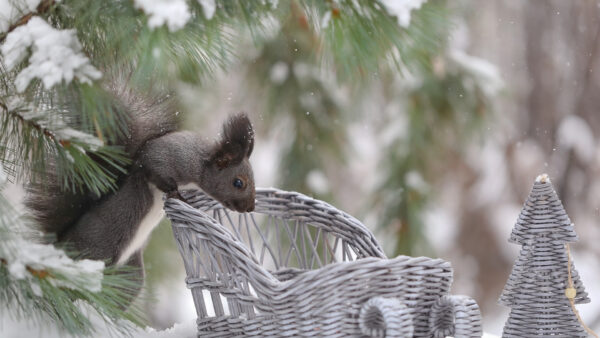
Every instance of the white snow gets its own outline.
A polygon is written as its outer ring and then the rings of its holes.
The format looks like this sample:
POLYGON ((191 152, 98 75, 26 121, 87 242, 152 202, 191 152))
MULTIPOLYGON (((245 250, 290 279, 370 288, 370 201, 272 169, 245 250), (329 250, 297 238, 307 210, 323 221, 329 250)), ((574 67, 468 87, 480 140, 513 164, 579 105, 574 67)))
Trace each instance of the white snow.
MULTIPOLYGON (((193 338, 197 337, 197 328, 195 319, 176 324, 171 328, 159 331, 149 327, 143 328, 136 327, 133 323, 123 320, 118 321, 118 325, 127 329, 129 335, 118 334, 113 327, 102 318, 87 304, 81 301, 76 301, 76 304, 91 322, 95 330, 92 337, 123 337, 146 338, 193 338)), ((60 338, 65 337, 65 333, 60 331, 55 327, 39 326, 27 320, 16 320, 4 314, 0 315, 0 336, 4 338, 38 337, 51 338, 60 338)))
MULTIPOLYGON (((405 108, 404 103, 407 98, 403 96, 399 96, 398 99, 394 99, 385 106, 384 109, 386 120, 386 124, 382 126, 382 130, 377 132, 378 140, 381 145, 377 148, 396 146, 393 144, 401 140, 403 145, 405 141, 410 134, 409 132, 410 122, 405 108)), ((378 149, 374 149, 374 151, 378 151, 378 149)))
POLYGON ((265 5, 268 3, 271 7, 273 9, 277 8, 279 1, 280 0, 261 0, 261 2, 264 6, 265 5))
POLYGON ((405 181, 407 186, 412 189, 416 191, 421 193, 425 193, 429 188, 429 186, 425 181, 422 176, 418 171, 410 171, 405 174, 405 181))
MULTIPOLYGON (((254 171, 256 186, 274 186, 277 182, 278 177, 281 173, 278 169, 277 163, 273 154, 277 154, 281 152, 281 144, 273 137, 265 137, 255 139, 255 148, 250 159, 251 164, 254 171)), ((273 130, 272 133, 276 134, 280 133, 284 135, 286 131, 282 130, 273 130)))
POLYGON ((35 11, 41 0, 0 0, 0 33, 6 32, 10 26, 10 25, 14 23, 20 18, 26 14, 35 11))
POLYGON ((327 11, 322 18, 321 23, 321 28, 323 29, 327 28, 330 22, 331 18, 331 11, 327 11))
MULTIPOLYGON (((594 286, 600 285, 600 276, 597 272, 598 262, 597 254, 583 247, 579 244, 572 244, 571 249, 574 265, 580 276, 580 278, 586 288, 588 295, 592 301, 588 304, 577 305, 577 309, 585 323, 592 326, 592 319, 597 318, 598 313, 600 313, 600 302, 597 301, 600 299, 600 289, 594 286), (576 250, 580 247, 581 251, 576 250)), ((593 324, 597 332, 597 324, 593 324)))
POLYGON ((426 208, 423 214, 424 233, 429 243, 431 243, 435 248, 441 252, 446 252, 455 246, 457 233, 459 229, 454 211, 449 208, 443 208, 434 204, 432 204, 426 208))
MULTIPOLYGON (((39 283, 41 277, 54 286, 79 290, 86 289, 92 292, 100 292, 102 288, 103 272, 105 267, 104 262, 85 259, 76 261, 67 256, 65 252, 55 247, 51 244, 40 244, 40 232, 34 230, 25 224, 26 219, 22 212, 12 208, 12 204, 2 199, 3 208, 0 214, 0 256, 5 262, 8 272, 8 278, 14 281, 21 280, 27 282, 36 296, 42 296, 42 290, 39 283)), ((0 324, 3 319, 0 315, 0 324)))
POLYGON ((520 173, 519 177, 515 178, 517 181, 516 186, 529 187, 531 183, 531 177, 534 177, 542 171, 549 170, 544 164, 548 159, 540 145, 531 138, 527 138, 516 143, 514 149, 511 170, 516 173, 520 173))
POLYGON ((270 75, 270 80, 275 84, 282 84, 287 78, 289 73, 289 69, 288 64, 282 61, 278 61, 271 67, 269 75, 270 75))
MULTIPOLYGON (((349 137, 349 148, 354 150, 356 158, 347 165, 352 178, 361 182, 360 186, 367 191, 374 191, 380 179, 380 175, 372 175, 376 172, 377 166, 381 160, 381 153, 379 150, 382 144, 374 128, 365 128, 365 124, 358 122, 352 122, 347 127, 348 135, 360 135, 360 137, 349 137)), ((351 185, 350 191, 355 194, 359 185, 351 185)), ((358 200, 350 198, 350 202, 358 200)), ((348 196, 352 194, 345 194, 348 196)))
MULTIPOLYGON (((79 142, 88 146, 91 151, 95 151, 104 145, 104 142, 98 138, 90 134, 80 131, 74 129, 65 124, 63 120, 45 111, 36 109, 27 105, 27 104, 16 98, 8 102, 8 109, 12 111, 18 111, 19 116, 25 120, 29 121, 33 121, 41 127, 51 132, 58 140, 79 142)), ((75 145, 74 148, 83 153, 86 152, 84 148, 75 145)))
POLYGON ((450 60, 470 74, 472 75, 487 96, 491 97, 495 95, 505 86, 499 70, 495 65, 488 61, 481 58, 469 55, 461 50, 455 49, 449 53, 450 60))
MULTIPOLYGON (((152 294, 154 301, 145 314, 148 318, 160 318, 161 326, 164 323, 170 324, 179 322, 183 323, 191 321, 197 318, 196 310, 193 298, 189 289, 185 287, 185 281, 186 275, 182 265, 181 270, 173 273, 168 276, 159 284, 152 288, 152 294)), ((178 250, 170 252, 165 252, 166 255, 174 260, 181 260, 178 250)), ((207 309, 210 309, 211 304, 206 303, 207 309)))
POLYGON ((470 189, 469 194, 471 194, 472 206, 475 207, 492 204, 497 201, 505 193, 508 186, 509 174, 502 147, 493 140, 489 140, 480 147, 476 146, 470 149, 467 155, 467 160, 470 165, 479 175, 479 180, 470 189))
POLYGON ((311 170, 307 175, 306 179, 306 183, 309 188, 316 193, 321 194, 327 194, 330 190, 329 182, 326 176, 322 171, 318 170, 311 170))
POLYGON ((216 5, 214 0, 198 0, 198 1, 202 7, 204 15, 205 15, 206 19, 210 20, 213 16, 215 12, 216 8, 216 5))
MULTIPOLYGON (((103 141, 94 136, 71 128, 64 126, 55 131, 55 135, 62 140, 76 140, 83 143, 87 144, 91 149, 93 151, 97 150, 99 147, 103 146, 103 141)), ((76 147, 82 152, 86 151, 80 147, 76 147)))
POLYGON ((419 9, 426 0, 380 0, 380 3, 384 5, 385 8, 389 14, 396 17, 400 26, 406 28, 409 26, 411 18, 411 11, 415 9, 419 9))
POLYGON ((592 129, 586 121, 577 115, 567 115, 560 123, 557 130, 557 138, 559 146, 566 149, 572 149, 579 160, 586 164, 591 162, 594 159, 596 150, 596 143, 592 129))
POLYGON ((36 282, 28 268, 41 271, 46 271, 51 274, 46 279, 53 285, 59 287, 65 287, 73 289, 78 289, 82 286, 93 292, 99 292, 101 289, 101 284, 103 276, 104 262, 100 261, 87 260, 87 259, 75 261, 68 257, 65 252, 56 248, 52 245, 35 243, 16 236, 10 240, 10 250, 3 245, 1 256, 8 261, 8 269, 11 277, 17 280, 28 279, 31 281, 33 287, 36 282), (53 275, 61 276, 60 279, 51 277, 53 275))
POLYGON ((171 328, 162 331, 158 331, 148 328, 143 333, 141 332, 132 335, 137 338, 188 338, 197 337, 197 332, 196 319, 182 323, 177 323, 171 328))
POLYGON ((0 188, 1 188, 3 184, 7 182, 7 176, 2 165, 0 163, 0 188))
POLYGON ((496 234, 493 238, 498 243, 497 247, 500 251, 495 253, 498 255, 502 255, 507 261, 513 262, 518 255, 521 248, 517 245, 506 245, 508 237, 509 238, 515 223, 519 216, 522 206, 517 203, 506 202, 500 203, 489 211, 489 219, 491 227, 488 228, 496 234))
POLYGON ((484 333, 482 337, 483 338, 499 338, 498 336, 486 333, 484 333))
POLYGON ((82 82, 87 83, 100 78, 101 74, 95 67, 91 65, 89 60, 81 51, 81 46, 77 38, 75 30, 59 30, 54 28, 41 18, 33 16, 27 24, 19 27, 7 35, 6 39, 0 50, 6 66, 9 71, 26 59, 30 50, 29 65, 18 74, 15 80, 15 84, 18 92, 23 92, 34 78, 39 78, 47 89, 62 81, 71 82, 75 76, 82 82))
POLYGON ((135 7, 142 9, 149 17, 148 26, 153 29, 166 24, 169 30, 172 32, 176 31, 184 27, 191 17, 187 2, 184 0, 134 0, 135 7))

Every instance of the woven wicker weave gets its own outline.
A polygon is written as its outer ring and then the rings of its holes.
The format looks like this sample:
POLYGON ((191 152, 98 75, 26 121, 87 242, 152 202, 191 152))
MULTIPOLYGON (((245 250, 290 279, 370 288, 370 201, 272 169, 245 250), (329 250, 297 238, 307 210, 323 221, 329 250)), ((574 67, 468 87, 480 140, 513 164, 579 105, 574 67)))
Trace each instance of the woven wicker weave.
MULTIPOLYGON (((536 181, 511 234, 509 241, 523 246, 499 300, 500 304, 511 307, 511 311, 503 331, 503 337, 588 337, 587 333, 579 322, 565 294, 565 290, 568 286, 568 260, 565 243, 577 242, 578 238, 571 222, 547 176, 541 175, 536 181)), ((586 303, 590 301, 574 265, 570 264, 573 286, 576 291, 575 304, 586 303)))
POLYGON ((401 256, 388 260, 378 243, 366 227, 354 218, 325 203, 300 194, 272 189, 257 189, 255 213, 239 214, 225 209, 216 201, 200 192, 190 191, 182 193, 189 204, 170 198, 165 204, 188 276, 186 282, 192 293, 198 315, 198 337, 258 336, 264 337, 444 337, 451 334, 457 337, 481 337, 481 319, 477 304, 470 297, 448 296, 452 275, 451 264, 440 259, 401 256))

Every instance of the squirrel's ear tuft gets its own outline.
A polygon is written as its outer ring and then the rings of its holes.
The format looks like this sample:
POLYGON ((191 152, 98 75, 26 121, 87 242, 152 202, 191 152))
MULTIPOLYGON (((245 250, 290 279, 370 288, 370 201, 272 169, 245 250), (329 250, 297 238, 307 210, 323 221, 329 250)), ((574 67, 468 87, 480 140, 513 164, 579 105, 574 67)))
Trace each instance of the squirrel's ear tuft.
POLYGON ((253 151, 254 141, 254 133, 251 122, 245 113, 240 113, 230 117, 223 126, 222 138, 216 146, 211 157, 211 161, 217 165, 221 169, 225 168, 229 166, 239 164, 245 157, 249 157, 253 151))

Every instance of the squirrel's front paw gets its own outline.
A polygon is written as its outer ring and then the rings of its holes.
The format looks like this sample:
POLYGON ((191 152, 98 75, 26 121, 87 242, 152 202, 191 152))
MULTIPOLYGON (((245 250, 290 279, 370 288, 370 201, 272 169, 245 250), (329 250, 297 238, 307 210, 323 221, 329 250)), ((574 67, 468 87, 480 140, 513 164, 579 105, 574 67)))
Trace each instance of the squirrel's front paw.
POLYGON ((180 190, 174 190, 167 193, 167 198, 173 198, 178 199, 182 201, 187 203, 187 200, 183 197, 179 191, 180 190))

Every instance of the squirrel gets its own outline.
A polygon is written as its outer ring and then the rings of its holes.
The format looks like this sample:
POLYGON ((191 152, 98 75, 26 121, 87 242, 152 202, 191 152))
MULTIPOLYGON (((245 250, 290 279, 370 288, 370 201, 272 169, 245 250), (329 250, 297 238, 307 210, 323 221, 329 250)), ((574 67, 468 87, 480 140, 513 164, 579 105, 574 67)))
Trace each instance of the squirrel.
POLYGON ((127 173, 118 178, 117 189, 99 196, 89 191, 77 192, 67 192, 61 187, 54 171, 50 168, 43 185, 31 185, 27 190, 25 203, 44 232, 56 234, 57 243, 77 253, 77 258, 85 258, 105 261, 109 265, 125 265, 137 267, 134 277, 136 287, 129 291, 134 299, 140 291, 143 283, 143 272, 142 249, 151 232, 164 216, 163 206, 163 196, 182 198, 178 191, 191 185, 201 189, 227 207, 239 212, 252 212, 255 204, 255 189, 253 173, 249 160, 254 144, 254 132, 250 121, 245 112, 230 116, 223 126, 220 140, 212 144, 206 141, 198 134, 187 131, 178 131, 175 103, 171 95, 160 95, 157 100, 140 94, 129 87, 122 78, 104 83, 105 90, 115 99, 117 109, 124 109, 127 115, 127 133, 116 139, 115 144, 122 146, 132 161, 127 173))

